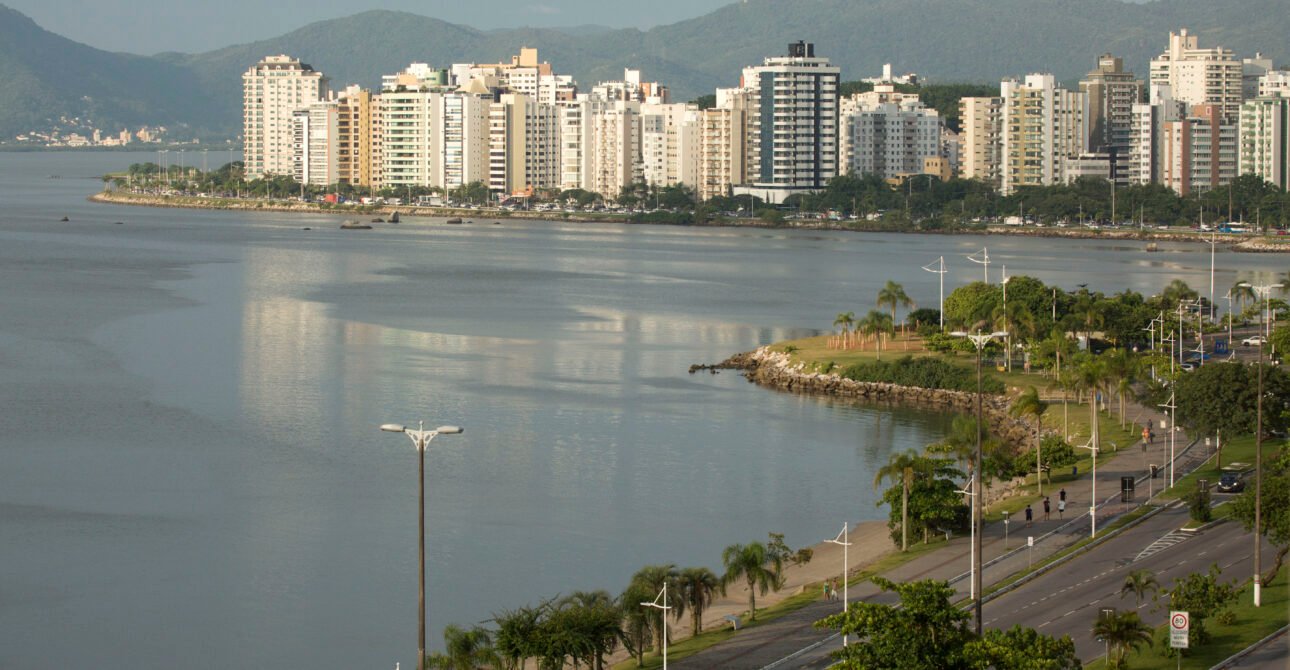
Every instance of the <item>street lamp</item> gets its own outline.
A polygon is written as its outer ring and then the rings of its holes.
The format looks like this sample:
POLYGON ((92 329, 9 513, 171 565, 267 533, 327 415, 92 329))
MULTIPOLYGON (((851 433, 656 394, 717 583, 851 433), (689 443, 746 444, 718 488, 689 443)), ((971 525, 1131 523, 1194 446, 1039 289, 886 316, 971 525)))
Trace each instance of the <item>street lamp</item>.
MULTIPOLYGON (((1008 333, 1003 331, 997 331, 990 333, 982 333, 978 330, 974 335, 963 331, 956 331, 950 334, 957 337, 966 337, 975 345, 977 353, 976 365, 977 379, 976 408, 977 437, 974 458, 972 489, 975 494, 983 493, 983 489, 979 484, 981 480, 983 428, 982 421, 982 354, 984 346, 995 338, 1007 337, 1008 333)), ((972 507, 972 527, 975 534, 972 539, 973 553, 972 587, 975 613, 975 628, 978 635, 982 633, 981 562, 981 519, 982 495, 973 495, 972 507)))
POLYGON ((1169 471, 1169 488, 1173 488, 1174 479, 1175 457, 1176 415, 1175 393, 1173 391, 1168 402, 1159 406, 1170 411, 1169 427, 1170 435, 1170 457, 1168 465, 1169 471))
MULTIPOLYGON (((843 597, 844 608, 843 610, 844 616, 848 611, 848 574, 849 568, 848 549, 851 544, 849 541, 849 526, 845 522, 842 530, 835 539, 825 540, 827 542, 839 545, 843 547, 844 557, 842 579, 844 592, 843 597)), ((844 632, 843 644, 845 648, 848 644, 848 635, 844 632)))
MULTIPOLYGON (((969 587, 970 591, 969 596, 972 600, 976 600, 976 582, 975 578, 977 567, 976 554, 977 548, 976 541, 976 523, 970 523, 970 572, 969 587)), ((975 496, 972 485, 972 480, 968 484, 963 490, 956 490, 956 493, 966 496, 975 501, 975 496)), ((975 505, 972 508, 975 513, 975 505)))
MULTIPOLYGON (((1256 411, 1256 446, 1254 544, 1255 542, 1253 572, 1253 602, 1256 607, 1261 606, 1261 513, 1262 437, 1263 365, 1263 348, 1268 344, 1268 337, 1263 337, 1259 344, 1257 365, 1258 373, 1256 411)), ((1265 316, 1270 310, 1270 295, 1273 288, 1283 288, 1283 284, 1252 285, 1243 281, 1240 286, 1251 287, 1265 302, 1265 316)))
POLYGON ((661 591, 654 601, 650 602, 641 602, 640 605, 646 607, 652 607, 661 610, 661 616, 663 620, 662 633, 662 669, 666 670, 667 666, 667 646, 668 642, 666 621, 667 611, 672 609, 667 603, 667 581, 665 580, 661 591))
POLYGON ((433 430, 425 430, 423 422, 418 422, 418 429, 411 429, 399 424, 384 424, 380 426, 380 431, 407 434, 412 441, 419 455, 419 476, 418 480, 419 500, 418 510, 419 548, 419 590, 418 651, 417 666, 418 670, 424 670, 426 654, 425 634, 426 629, 425 580, 426 569, 425 552, 425 453, 428 445, 434 437, 443 434, 462 434, 463 428, 455 426, 442 426, 433 430))
POLYGON ((936 264, 930 264, 921 268, 926 271, 938 274, 940 282, 940 294, 939 310, 940 330, 944 333, 944 277, 947 271, 943 255, 941 256, 936 264))
POLYGON ((1097 455, 1101 448, 1095 445, 1092 437, 1087 445, 1076 445, 1077 448, 1090 449, 1092 456, 1092 487, 1090 505, 1089 511, 1091 523, 1090 538, 1095 537, 1096 529, 1096 510, 1097 504, 1096 487, 1097 455))
POLYGON ((973 262, 983 265, 983 281, 987 284, 989 283, 988 276, 988 267, 990 263, 988 252, 988 248, 985 247, 979 252, 966 256, 967 259, 973 262))

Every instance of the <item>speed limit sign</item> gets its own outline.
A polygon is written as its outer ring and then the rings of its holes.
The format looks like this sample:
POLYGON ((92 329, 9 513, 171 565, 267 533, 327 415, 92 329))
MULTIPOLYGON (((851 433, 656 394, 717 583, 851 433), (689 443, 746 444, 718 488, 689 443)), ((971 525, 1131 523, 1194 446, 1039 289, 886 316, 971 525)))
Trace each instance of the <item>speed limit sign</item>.
POLYGON ((1184 611, 1171 611, 1170 616, 1170 648, 1188 648, 1189 620, 1188 612, 1184 611))

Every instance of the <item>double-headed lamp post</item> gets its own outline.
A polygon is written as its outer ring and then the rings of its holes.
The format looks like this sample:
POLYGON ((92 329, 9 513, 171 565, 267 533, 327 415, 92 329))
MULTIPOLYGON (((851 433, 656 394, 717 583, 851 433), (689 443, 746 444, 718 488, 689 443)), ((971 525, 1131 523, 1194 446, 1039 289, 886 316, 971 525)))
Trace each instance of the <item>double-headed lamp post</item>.
POLYGON ((640 606, 656 608, 662 611, 660 615, 663 621, 662 632, 662 669, 666 670, 667 666, 667 647, 668 643, 666 621, 667 611, 672 609, 667 603, 667 581, 664 581, 663 587, 659 594, 653 602, 641 602, 640 606))
MULTIPOLYGON (((844 554, 842 578, 844 592, 843 597, 843 614, 848 613, 848 593, 847 586, 849 566, 848 553, 848 549, 851 544, 849 541, 849 525, 844 522, 844 526, 836 538, 825 541, 842 546, 844 554)), ((844 632, 843 644, 845 648, 848 644, 848 635, 844 632)))
POLYGON ((1100 447, 1094 443, 1096 438, 1090 438, 1089 444, 1083 445, 1076 445, 1078 448, 1089 449, 1092 455, 1092 485, 1090 505, 1089 511, 1091 524, 1090 538, 1095 538, 1096 530, 1096 514, 1097 502, 1096 489, 1097 457, 1100 447))
POLYGON ((397 424, 384 424, 380 426, 381 431, 407 434, 412 441, 419 455, 419 475, 418 479, 419 501, 418 507, 419 559, 418 642, 417 669, 421 670, 425 669, 426 647, 425 637, 426 631, 425 577, 426 571, 425 548, 425 453, 428 445, 434 437, 443 434, 462 434, 463 428, 456 426, 442 426, 432 430, 425 430, 423 422, 419 422, 416 430, 397 424))
MULTIPOLYGON (((1262 544, 1261 527, 1262 427, 1263 373, 1263 349, 1268 343, 1268 336, 1263 336, 1259 344, 1257 370, 1256 429, 1255 479, 1254 538, 1253 585, 1253 602, 1256 607, 1261 606, 1261 548, 1262 544)), ((1265 316, 1270 313, 1270 295, 1272 290, 1283 288, 1283 284, 1254 285, 1244 282, 1240 286, 1251 287, 1265 302, 1265 316)))
POLYGON ((1002 330, 984 334, 978 330, 974 334, 963 331, 956 331, 950 334, 957 337, 966 337, 975 345, 977 353, 976 365, 977 379, 976 410, 977 431, 972 483, 973 496, 972 507, 972 529, 975 534, 972 540, 973 550, 972 588, 974 604, 976 633, 980 635, 983 629, 982 610, 981 566, 982 556, 981 546, 982 538, 981 520, 983 492, 981 484, 983 428, 982 415, 982 353, 985 345, 994 339, 1007 337, 1008 333, 1002 330))

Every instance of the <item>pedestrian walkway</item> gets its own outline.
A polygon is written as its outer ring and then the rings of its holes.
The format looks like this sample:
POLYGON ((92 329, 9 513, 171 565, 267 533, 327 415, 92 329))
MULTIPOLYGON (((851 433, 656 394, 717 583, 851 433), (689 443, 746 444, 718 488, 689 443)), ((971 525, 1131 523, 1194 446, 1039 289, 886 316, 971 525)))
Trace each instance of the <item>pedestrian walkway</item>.
MULTIPOLYGON (((1094 507, 1098 533, 1116 518, 1136 508, 1167 485, 1167 467, 1162 467, 1158 479, 1149 479, 1150 464, 1169 465, 1169 441, 1160 437, 1163 414, 1152 408, 1136 408, 1135 423, 1151 422, 1158 430, 1153 444, 1138 443, 1099 454, 1096 485, 1097 503, 1093 504, 1094 481, 1089 472, 1060 486, 1067 494, 1064 519, 1056 513, 1057 492, 1050 491, 1054 512, 1045 520, 1042 505, 1037 505, 1034 522, 986 523, 982 538, 982 582, 985 589, 1091 535, 1089 509, 1094 507), (1133 477, 1136 492, 1130 500, 1121 500, 1121 477, 1133 477), (1136 487, 1146 485, 1149 491, 1141 491, 1136 487)), ((793 667, 787 659, 805 648, 834 637, 830 632, 813 628, 814 621, 841 611, 841 603, 820 601, 770 623, 758 627, 693 656, 668 664, 681 669, 793 667)), ((957 536, 939 548, 885 572, 882 576, 896 583, 936 578, 951 583, 960 599, 970 597, 971 544, 967 536, 957 536)), ((1205 461, 1203 449, 1187 450, 1188 438, 1181 431, 1174 436, 1177 477, 1205 461)), ((850 586, 850 601, 893 603, 897 598, 867 581, 850 586)))

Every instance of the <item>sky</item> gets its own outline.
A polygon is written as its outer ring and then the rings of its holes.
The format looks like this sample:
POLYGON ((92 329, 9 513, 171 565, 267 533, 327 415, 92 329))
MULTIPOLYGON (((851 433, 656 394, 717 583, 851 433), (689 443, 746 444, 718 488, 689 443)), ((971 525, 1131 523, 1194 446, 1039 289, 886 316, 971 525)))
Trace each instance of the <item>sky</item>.
POLYGON ((165 51, 199 52, 274 37, 318 20, 343 17, 371 9, 402 10, 483 29, 529 26, 547 27, 591 24, 646 28, 696 17, 736 0, 283 0, 0 0, 30 17, 47 30, 101 49, 148 55, 165 51))

